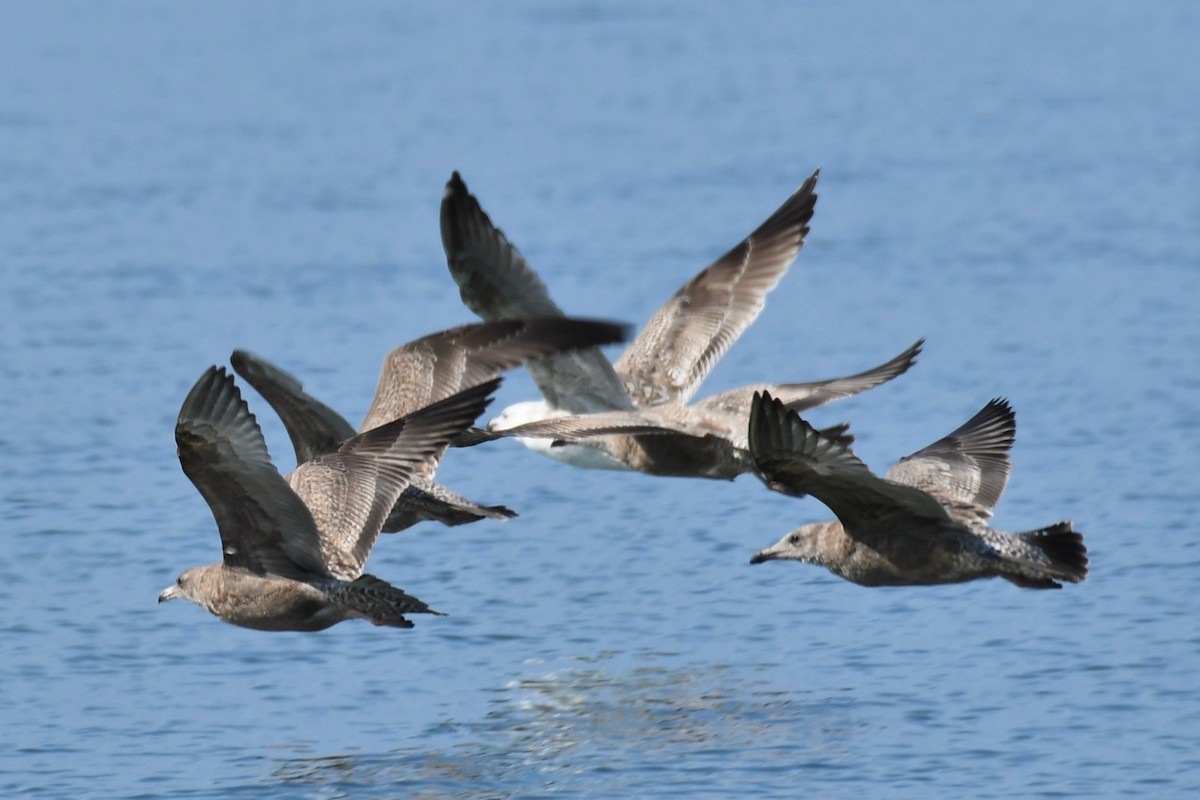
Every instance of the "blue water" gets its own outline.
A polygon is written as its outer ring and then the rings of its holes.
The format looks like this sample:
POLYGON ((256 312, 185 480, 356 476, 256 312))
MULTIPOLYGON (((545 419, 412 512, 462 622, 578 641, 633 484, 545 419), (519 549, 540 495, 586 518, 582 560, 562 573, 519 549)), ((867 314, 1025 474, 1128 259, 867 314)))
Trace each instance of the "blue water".
MULTIPOLYGON (((9 3, 0 24, 0 524, 0 795, 7 797, 370 798, 627 797, 1195 797, 1200 790, 1200 457, 1200 8, 1190 2, 845 3, 523 2, 502 3, 9 3), (1069 517, 1086 534, 1094 569, 1086 584, 1037 593, 994 582, 935 588, 864 589, 800 564, 746 565, 749 555, 799 523, 828 517, 820 503, 770 494, 749 477, 730 484, 572 470, 507 443, 451 454, 440 476, 472 497, 522 511, 513 522, 415 530, 379 543, 370 569, 451 614, 402 632, 350 622, 320 634, 267 634, 226 626, 192 605, 154 603, 180 570, 218 557, 215 523, 175 460, 172 426, 183 396, 206 367, 244 346, 278 362, 352 420, 366 412, 383 353, 399 342, 470 319, 445 269, 436 220, 443 183, 456 168, 570 311, 642 323, 681 283, 752 229, 819 165, 821 195, 808 244, 760 318, 712 374, 704 393, 758 381, 826 378, 870 367, 926 335, 927 352, 909 376, 813 413, 814 422, 853 421, 860 455, 878 470, 957 426, 992 396, 1010 397, 1020 420, 1013 475, 995 523, 1019 531, 1069 517)), ((290 467, 291 448, 268 408, 251 393, 278 464, 290 467)), ((513 374, 498 404, 531 397, 531 381, 513 374)))

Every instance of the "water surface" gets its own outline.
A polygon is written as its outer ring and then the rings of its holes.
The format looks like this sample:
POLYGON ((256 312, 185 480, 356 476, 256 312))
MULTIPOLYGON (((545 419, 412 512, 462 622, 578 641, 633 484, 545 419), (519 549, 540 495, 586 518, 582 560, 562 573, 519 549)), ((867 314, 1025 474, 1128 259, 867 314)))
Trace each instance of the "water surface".
MULTIPOLYGON (((16 797, 914 797, 1192 797, 1200 789, 1197 468, 1200 445, 1200 102, 1200 12, 1189 3, 850 4, 592 3, 302 4, 13 5, 0 29, 0 415, 0 491, 8 556, 1 561, 0 794, 16 797), (730 484, 572 470, 506 443, 452 455, 439 475, 471 497, 519 509, 519 519, 449 530, 425 526, 380 542, 370 569, 451 614, 402 632, 349 623, 314 636, 237 630, 184 603, 156 607, 155 595, 183 569, 218 557, 215 524, 175 459, 172 426, 185 393, 206 367, 248 347, 301 376, 313 393, 355 420, 367 410, 382 355, 399 342, 470 319, 445 269, 436 220, 443 183, 456 168, 570 311, 642 323, 680 284, 751 230, 819 165, 821 195, 808 244, 757 322, 712 374, 702 394, 756 381, 828 378, 881 363, 921 335, 929 341, 918 367, 896 382, 812 413, 815 422, 853 421, 860 455, 878 470, 954 428, 994 395, 1010 397, 1019 417, 1013 476, 995 524, 1018 531, 1069 518, 1086 533, 1094 570, 1086 584, 1040 594, 995 582, 921 589, 865 589, 795 564, 746 565, 750 554, 801 522, 827 518, 821 504, 771 495, 748 477, 730 484)), ((290 468, 290 446, 265 404, 249 392, 278 464, 290 468)), ((532 382, 513 374, 498 403, 530 397, 532 382)))

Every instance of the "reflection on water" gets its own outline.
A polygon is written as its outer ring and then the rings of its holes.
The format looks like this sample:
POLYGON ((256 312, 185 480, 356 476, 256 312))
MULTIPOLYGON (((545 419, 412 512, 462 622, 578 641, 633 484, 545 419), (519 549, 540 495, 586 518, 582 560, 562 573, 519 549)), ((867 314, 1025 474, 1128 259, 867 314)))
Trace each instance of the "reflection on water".
POLYGON ((753 785, 757 775, 812 768, 837 769, 842 751, 837 744, 852 730, 847 700, 819 699, 762 685, 745 685, 735 669, 727 665, 705 665, 690 671, 645 666, 628 669, 579 662, 546 671, 541 663, 529 665, 536 674, 496 689, 492 707, 483 719, 431 729, 425 738, 439 742, 439 748, 401 750, 386 754, 297 758, 280 761, 272 770, 271 782, 317 786, 332 792, 370 789, 371 795, 394 790, 406 797, 484 797, 549 794, 569 789, 575 776, 589 773, 588 796, 596 796, 596 776, 608 774, 602 784, 617 797, 635 781, 671 770, 671 791, 683 794, 720 783, 753 785))

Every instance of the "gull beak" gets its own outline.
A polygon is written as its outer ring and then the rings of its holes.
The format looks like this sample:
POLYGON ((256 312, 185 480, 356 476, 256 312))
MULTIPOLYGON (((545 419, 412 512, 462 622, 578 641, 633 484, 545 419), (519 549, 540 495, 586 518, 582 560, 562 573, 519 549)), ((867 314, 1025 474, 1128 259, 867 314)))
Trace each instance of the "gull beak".
POLYGON ((179 592, 179 587, 173 584, 162 591, 158 596, 158 603, 161 603, 170 600, 176 599, 182 596, 179 592))
POLYGON ((776 559, 777 558, 776 554, 769 548, 757 552, 752 555, 749 561, 750 564, 757 564, 776 559))

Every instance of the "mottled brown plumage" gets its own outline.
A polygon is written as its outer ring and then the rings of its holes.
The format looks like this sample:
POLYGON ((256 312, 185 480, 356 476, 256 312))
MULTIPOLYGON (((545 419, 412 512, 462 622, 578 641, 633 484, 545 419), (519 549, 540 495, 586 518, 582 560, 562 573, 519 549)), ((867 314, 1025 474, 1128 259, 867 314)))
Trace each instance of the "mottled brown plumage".
MULTIPOLYGON (((510 406, 488 427, 494 432, 520 439, 527 447, 579 466, 633 470, 660 475, 731 478, 751 468, 744 437, 752 393, 765 387, 803 410, 879 385, 907 371, 920 351, 921 341, 884 365, 854 376, 810 383, 772 384, 745 387, 689 404, 697 389, 719 359, 761 312, 767 296, 790 266, 804 243, 815 205, 818 173, 814 173, 782 206, 744 240, 684 285, 660 308, 614 366, 598 349, 586 349, 528 366, 544 400, 510 406), (618 436, 599 434, 624 429, 618 436)), ((451 273, 458 284, 465 304, 484 319, 562 313, 520 253, 493 224, 456 172, 447 185, 441 212, 443 242, 451 273)))
MULTIPOLYGON (((385 358, 373 402, 359 431, 371 430, 526 362, 574 348, 622 341, 625 329, 619 324, 559 317, 496 321, 460 326, 422 337, 393 349, 385 358)), ((300 465, 354 435, 354 429, 343 417, 304 391, 298 379, 254 354, 239 349, 230 356, 234 369, 260 392, 280 417, 293 444, 300 465)), ((445 448, 420 463, 382 529, 386 532, 396 532, 426 519, 456 526, 484 518, 505 519, 516 515, 504 506, 487 506, 476 503, 432 481, 445 448)))
POLYGON ((263 630, 317 631, 351 618, 365 618, 378 625, 411 627, 404 614, 432 611, 426 604, 362 570, 385 519, 417 467, 473 422, 486 406, 499 380, 486 382, 383 426, 358 435, 300 465, 286 480, 272 464, 261 431, 231 378, 223 368, 210 367, 191 390, 180 411, 175 432, 182 468, 211 507, 220 533, 223 561, 187 570, 159 596, 159 601, 185 597, 231 624, 263 630))
POLYGON ((817 564, 846 579, 866 586, 952 583, 997 576, 1025 588, 1060 588, 1060 581, 1079 582, 1086 578, 1088 562, 1082 536, 1065 521, 1037 531, 1015 534, 993 529, 986 524, 1007 483, 1010 467, 1008 454, 1015 439, 1015 416, 1005 400, 994 400, 954 432, 896 463, 883 479, 873 475, 846 445, 827 439, 780 401, 763 392, 755 396, 749 423, 749 447, 759 472, 770 487, 793 495, 811 494, 832 509, 838 520, 804 525, 752 557, 751 564, 782 558, 817 564))

